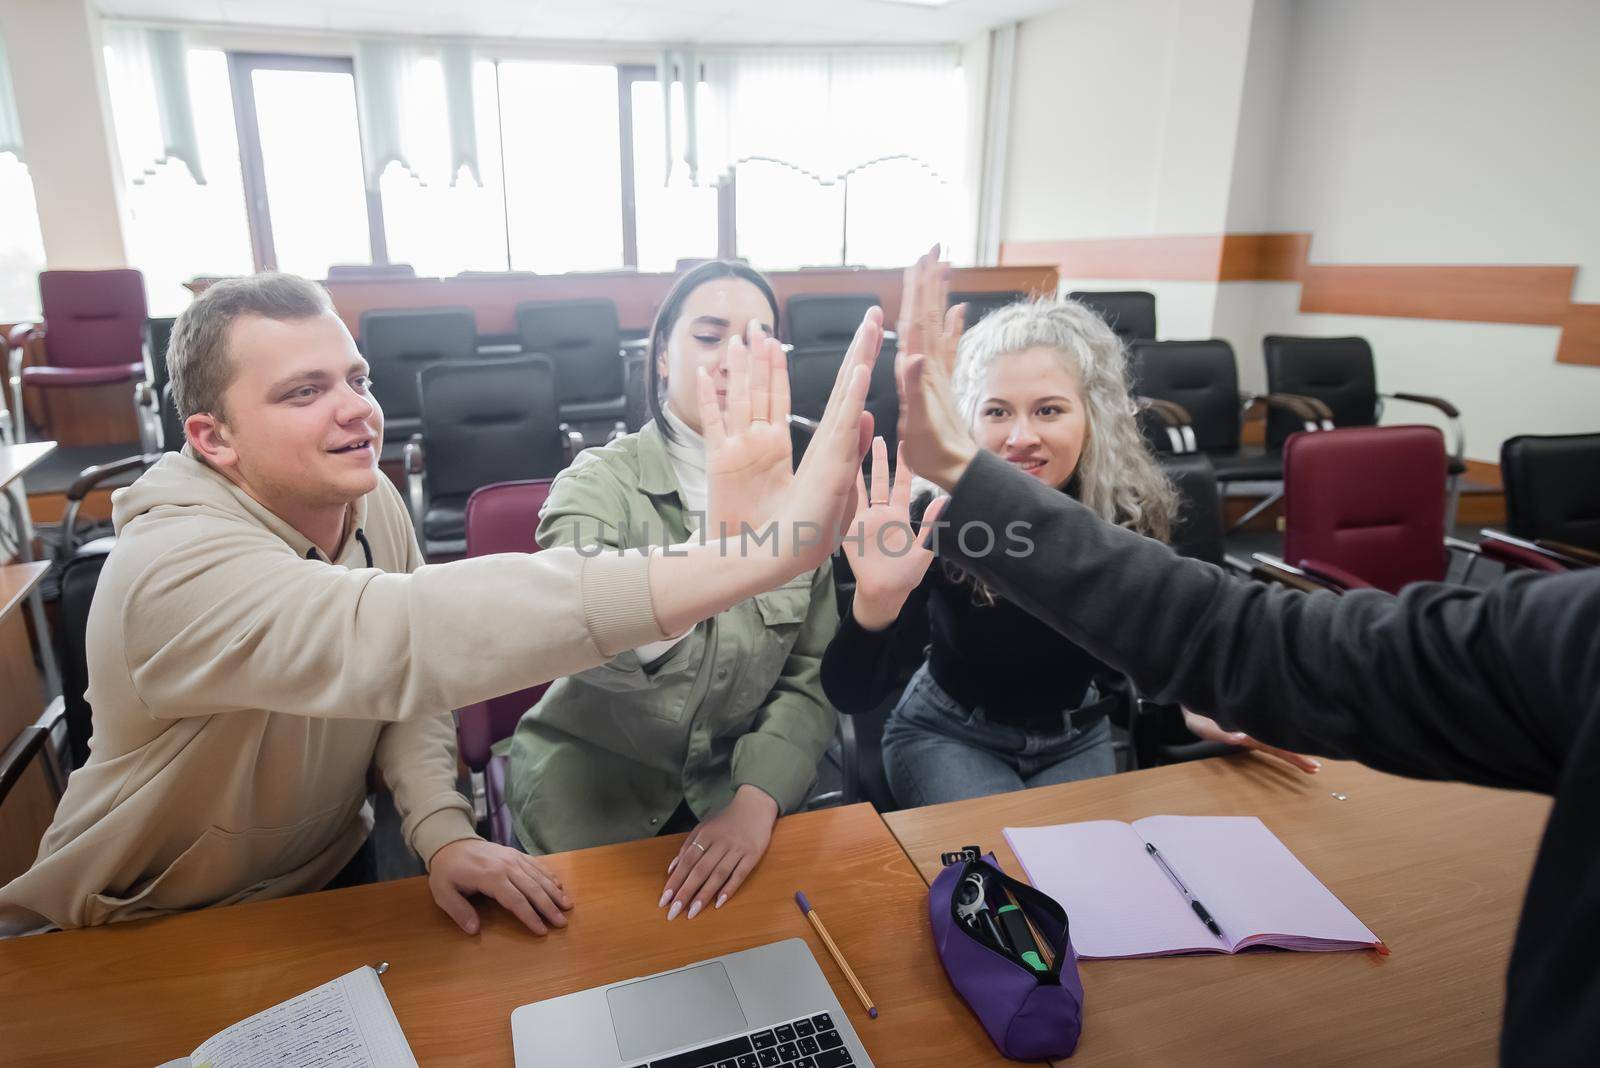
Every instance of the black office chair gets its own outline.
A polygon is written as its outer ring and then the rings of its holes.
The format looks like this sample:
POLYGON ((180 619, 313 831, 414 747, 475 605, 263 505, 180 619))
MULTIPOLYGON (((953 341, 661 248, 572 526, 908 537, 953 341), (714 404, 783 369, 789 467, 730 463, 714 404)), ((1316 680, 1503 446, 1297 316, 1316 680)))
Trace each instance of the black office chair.
POLYGON ((419 372, 421 429, 405 447, 408 499, 413 521, 427 556, 465 553, 465 509, 469 495, 480 486, 513 480, 551 478, 567 466, 583 447, 583 437, 560 420, 555 391, 556 372, 550 360, 540 355, 503 359, 435 364, 419 372))
POLYGON ((1521 435, 1506 440, 1501 447, 1501 470, 1504 486, 1509 534, 1528 541, 1600 552, 1600 433, 1564 435, 1521 435))
MULTIPOLYGON (((1333 426, 1341 428, 1378 425, 1387 399, 1429 405, 1443 414, 1448 421, 1450 446, 1446 461, 1448 478, 1445 529, 1453 528, 1459 497, 1461 476, 1465 473, 1464 438, 1459 411, 1446 399, 1418 393, 1380 393, 1377 386, 1375 364, 1370 344, 1362 337, 1309 337, 1269 335, 1262 339, 1269 392, 1312 397, 1330 409, 1333 426)), ((1291 414, 1279 411, 1268 413, 1267 447, 1280 450, 1289 435, 1301 429, 1291 414)))
MULTIPOLYGON (((1129 346, 1129 375, 1136 395, 1175 404, 1188 414, 1191 428, 1183 433, 1194 449, 1209 457, 1217 483, 1258 482, 1283 483, 1281 442, 1276 448, 1242 445, 1243 414, 1256 402, 1266 404, 1272 413, 1288 412, 1299 430, 1317 430, 1328 425, 1326 409, 1308 398, 1279 394, 1254 395, 1240 392, 1235 354, 1229 342, 1218 339, 1199 341, 1133 341, 1129 346)), ((1163 442, 1172 435, 1168 429, 1141 418, 1152 447, 1163 451, 1163 442)), ((1237 525, 1245 524, 1281 498, 1281 490, 1269 495, 1247 512, 1237 525)))
POLYGON ((158 451, 163 445, 160 435, 160 396, 169 379, 167 351, 176 317, 148 318, 145 323, 145 348, 148 372, 146 381, 136 386, 136 401, 139 411, 141 449, 146 452, 158 451))
POLYGON ((787 339, 796 349, 814 349, 832 346, 842 352, 850 343, 869 308, 882 304, 876 296, 868 294, 802 294, 788 298, 784 315, 787 339))
POLYGON ((549 357, 556 371, 555 386, 561 420, 574 423, 605 421, 615 423, 625 421, 626 403, 623 352, 616 304, 607 298, 561 301, 528 301, 517 306, 517 319, 520 341, 524 352, 549 357))
POLYGON ((477 330, 475 315, 469 307, 425 309, 386 309, 365 311, 361 317, 359 347, 371 367, 372 393, 382 408, 385 422, 383 460, 397 459, 406 442, 420 430, 418 375, 423 368, 436 364, 476 359, 477 330))
POLYGON ((965 327, 969 328, 975 325, 988 315, 1001 308, 1029 299, 1027 293, 1020 291, 996 291, 992 292, 954 292, 948 295, 948 305, 964 304, 967 306, 964 321, 965 327))
POLYGON ((177 415, 172 383, 168 380, 162 386, 157 414, 161 447, 156 450, 89 467, 82 470, 64 494, 64 509, 58 526, 55 559, 57 566, 63 566, 77 555, 93 547, 107 551, 113 539, 106 523, 79 525, 79 517, 83 504, 93 491, 109 484, 124 485, 157 461, 163 453, 180 451, 185 441, 182 424, 177 415))
MULTIPOLYGON (((806 348, 795 347, 787 355, 791 387, 791 413, 812 424, 821 419, 848 345, 848 340, 842 344, 837 343, 806 348)), ((873 363, 865 408, 874 414, 875 435, 884 436, 892 458, 898 441, 898 395, 894 375, 894 361, 898 339, 891 333, 884 336, 877 360, 873 363)), ((802 443, 796 457, 804 453, 802 443)))
POLYGON ((92 723, 92 712, 86 696, 89 681, 86 657, 86 632, 89 612, 103 567, 114 543, 115 538, 104 538, 85 546, 64 562, 58 576, 57 627, 57 658, 62 678, 64 711, 67 728, 71 769, 81 767, 88 758, 92 723))
POLYGON ((1068 294, 1070 299, 1086 305, 1098 314, 1125 343, 1141 340, 1152 340, 1157 337, 1156 318, 1156 299, 1153 293, 1145 291, 1073 291, 1068 294))

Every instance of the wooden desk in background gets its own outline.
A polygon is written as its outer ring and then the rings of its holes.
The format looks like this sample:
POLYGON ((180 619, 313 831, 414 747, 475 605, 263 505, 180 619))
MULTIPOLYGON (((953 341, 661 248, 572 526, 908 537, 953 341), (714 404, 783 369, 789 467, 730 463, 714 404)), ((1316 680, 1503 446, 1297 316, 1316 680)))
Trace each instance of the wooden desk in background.
POLYGON ((1129 821, 1151 815, 1256 815, 1393 951, 1387 959, 1370 952, 1318 953, 1275 952, 1082 962, 1085 1006, 1083 1038, 1070 1064, 1491 1064, 1496 1060, 1507 959, 1531 866, 1551 803, 1548 797, 1396 778, 1347 762, 1325 762, 1321 773, 1310 777, 1263 757, 1239 755, 890 814, 884 818, 926 880, 938 874, 938 853, 974 843, 994 852, 1006 871, 1024 878, 1001 828, 1107 819, 1129 821))
POLYGON ((511 1065, 510 1013, 521 1004, 792 937, 804 937, 873 1058, 883 1067, 1004 1064, 965 1005, 953 993, 935 955, 928 924, 925 885, 871 807, 858 805, 790 816, 779 823, 766 860, 725 908, 669 923, 655 905, 682 835, 558 855, 549 859, 578 900, 568 928, 537 939, 496 905, 477 902, 485 921, 478 937, 466 936, 436 907, 422 878, 124 924, 0 942, 1 1059, 23 1063, 148 1065, 186 1054, 204 1038, 238 1020, 369 962, 390 961, 383 984, 420 1064, 511 1065), (805 890, 881 1011, 870 1021, 792 899, 796 889, 805 890))

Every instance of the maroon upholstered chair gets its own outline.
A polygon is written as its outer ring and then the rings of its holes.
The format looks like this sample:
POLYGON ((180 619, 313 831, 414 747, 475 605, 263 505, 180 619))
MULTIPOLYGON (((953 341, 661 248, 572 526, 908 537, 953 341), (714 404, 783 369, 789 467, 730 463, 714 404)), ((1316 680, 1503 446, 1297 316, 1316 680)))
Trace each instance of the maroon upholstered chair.
POLYGON ((135 269, 95 271, 43 271, 39 276, 43 321, 40 326, 13 333, 10 372, 18 442, 26 439, 25 419, 21 417, 23 388, 57 389, 144 382, 146 374, 144 347, 147 307, 142 274, 135 269), (22 341, 43 336, 48 366, 21 367, 22 341))
MULTIPOLYGON (((511 734, 525 711, 536 703, 548 687, 547 683, 470 705, 456 711, 458 744, 462 757, 473 773, 482 774, 491 839, 502 844, 513 844, 512 820, 503 800, 507 760, 493 756, 492 745, 511 734)), ((468 557, 507 553, 531 553, 540 550, 535 538, 540 510, 548 497, 551 479, 503 482, 482 487, 471 493, 465 508, 465 528, 468 557)))
POLYGON ((1352 428, 1290 435, 1284 449, 1285 491, 1284 560, 1323 584, 1339 589, 1373 587, 1393 593, 1416 581, 1444 581, 1448 561, 1443 520, 1447 473, 1443 435, 1435 428, 1420 425, 1352 428))

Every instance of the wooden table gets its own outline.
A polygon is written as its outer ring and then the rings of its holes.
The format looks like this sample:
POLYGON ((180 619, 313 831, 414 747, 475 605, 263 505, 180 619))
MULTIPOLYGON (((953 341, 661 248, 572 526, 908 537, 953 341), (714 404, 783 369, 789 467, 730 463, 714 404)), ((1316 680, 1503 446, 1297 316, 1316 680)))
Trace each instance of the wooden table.
POLYGON ((925 885, 869 805, 855 805, 784 818, 763 864, 724 909, 668 923, 655 905, 682 835, 558 855, 550 860, 579 901, 568 928, 537 939, 497 907, 479 906, 485 920, 480 936, 466 937, 433 903, 423 878, 104 927, 0 942, 0 1059, 7 1063, 152 1064, 187 1053, 216 1030, 368 962, 390 961, 383 983, 420 1064, 511 1065, 510 1012, 520 1004, 791 937, 804 937, 879 1066, 1003 1064, 963 1003, 954 996, 937 961, 928 929, 925 885), (881 1009, 879 1020, 869 1020, 792 899, 803 888, 881 1009))
MULTIPOLYGON (((18 608, 34 593, 50 566, 45 562, 0 566, 0 696, 0 748, 11 742, 23 729, 37 722, 47 705, 24 619, 18 608)), ((38 844, 55 808, 55 797, 42 762, 36 759, 0 807, 0 886, 28 868, 37 853, 38 844)))
POLYGON ((885 820, 927 880, 938 872, 938 853, 973 843, 992 850, 1008 872, 1024 878, 1001 828, 1103 819, 1129 820, 1156 815, 1256 815, 1392 950, 1388 959, 1367 951, 1325 954, 1272 952, 1082 963, 1086 1010, 1083 1037, 1071 1064, 1491 1064, 1496 1059, 1505 970, 1517 915, 1551 801, 1531 795, 1394 778, 1351 763, 1326 761, 1320 774, 1310 777, 1262 756, 1240 755, 891 814, 885 820))

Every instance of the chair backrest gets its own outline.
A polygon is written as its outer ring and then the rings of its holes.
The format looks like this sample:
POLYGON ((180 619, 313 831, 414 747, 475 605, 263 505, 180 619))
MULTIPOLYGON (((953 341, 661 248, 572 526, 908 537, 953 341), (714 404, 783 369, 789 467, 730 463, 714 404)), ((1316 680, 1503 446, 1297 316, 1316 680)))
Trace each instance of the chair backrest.
POLYGON ((517 306, 517 319, 520 342, 526 352, 547 356, 555 367, 557 395, 560 403, 607 400, 623 396, 625 387, 620 334, 616 304, 607 298, 562 301, 528 301, 517 306))
MULTIPOLYGON (((1262 339, 1269 392, 1305 396, 1320 400, 1331 410, 1335 427, 1344 428, 1376 425, 1378 396, 1374 360, 1370 345, 1363 337, 1308 337, 1269 335, 1262 339)), ((1290 435, 1304 429, 1303 423, 1291 412, 1273 407, 1268 416, 1267 441, 1270 448, 1280 448, 1290 435)))
POLYGON ((420 373, 420 408, 429 498, 466 496, 479 487, 498 482, 554 476, 567 464, 554 391, 555 372, 550 361, 542 356, 523 356, 508 359, 459 361, 425 367, 420 373))
POLYGON ((868 309, 881 303, 876 296, 869 294, 799 294, 788 298, 785 308, 785 335, 797 349, 833 346, 842 351, 848 346, 868 309))
POLYGON ((1174 484, 1179 496, 1179 512, 1172 531, 1171 546, 1179 555, 1222 566, 1225 557, 1224 520, 1215 473, 1210 460, 1203 453, 1161 454, 1158 459, 1164 472, 1174 484))
POLYGON ((359 347, 371 366, 372 392, 384 411, 386 440, 403 440, 420 427, 418 377, 423 368, 442 362, 470 360, 476 356, 476 318, 471 308, 459 308, 370 310, 361 314, 359 347))
POLYGON ((1284 560, 1297 567, 1310 560, 1334 565, 1392 593, 1415 581, 1443 581, 1446 569, 1444 517, 1446 466, 1444 438, 1436 428, 1421 426, 1384 426, 1295 434, 1288 439, 1284 452, 1285 499, 1284 560))
POLYGON ((97 271, 43 271, 39 276, 42 315, 46 326, 46 349, 51 366, 83 368, 135 363, 141 361, 147 312, 146 296, 142 275, 138 270, 120 269, 97 271))
POLYGON ((333 265, 329 267, 326 281, 347 281, 374 280, 415 277, 416 273, 412 264, 365 264, 333 265))
POLYGON ((956 292, 949 294, 948 303, 952 306, 964 303, 967 307, 964 322, 966 327, 970 328, 994 311, 1018 302, 1027 300, 1029 295, 1021 291, 997 291, 993 292, 956 292))
POLYGON ((88 678, 86 655, 86 634, 90 607, 111 545, 109 538, 86 545, 63 564, 59 573, 59 599, 57 605, 58 648, 60 652, 60 669, 72 768, 81 767, 88 757, 92 725, 92 712, 86 697, 88 678))
POLYGON ((1600 552, 1600 433, 1568 435, 1521 435, 1506 440, 1501 447, 1501 466, 1506 502, 1508 532, 1527 540, 1546 539, 1600 552))
POLYGON ((146 349, 148 353, 151 373, 150 381, 152 389, 159 394, 170 378, 167 360, 167 352, 171 334, 175 321, 175 317, 147 318, 145 326, 146 349))
POLYGON ((1233 349, 1227 341, 1214 339, 1197 341, 1135 341, 1129 344, 1131 385, 1136 395, 1175 402, 1189 411, 1198 449, 1203 452, 1233 452, 1240 446, 1241 413, 1237 365, 1233 349))
MULTIPOLYGON (((540 551, 535 537, 540 511, 548 497, 551 479, 509 481, 481 487, 472 493, 464 510, 468 557, 507 553, 530 553, 540 551)), ((548 687, 547 683, 477 703, 457 713, 458 742, 463 760, 474 769, 482 769, 490 759, 492 745, 511 734, 525 711, 536 703, 548 687)))
POLYGON ((1156 299, 1154 294, 1147 291, 1071 291, 1068 297, 1093 309, 1125 343, 1137 340, 1152 340, 1157 337, 1156 320, 1156 299))

